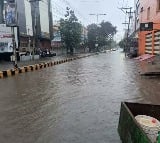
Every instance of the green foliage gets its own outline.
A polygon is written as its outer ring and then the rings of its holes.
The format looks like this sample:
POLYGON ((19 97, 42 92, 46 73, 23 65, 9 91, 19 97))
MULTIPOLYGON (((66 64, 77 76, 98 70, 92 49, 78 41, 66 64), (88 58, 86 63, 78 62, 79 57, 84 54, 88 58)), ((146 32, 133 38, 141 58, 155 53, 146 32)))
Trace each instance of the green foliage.
POLYGON ((65 19, 61 19, 60 22, 60 31, 63 44, 64 43, 67 50, 67 53, 73 54, 73 52, 74 48, 75 48, 80 44, 81 40, 82 25, 79 23, 77 18, 74 13, 74 11, 73 11, 68 8, 67 7, 67 12, 65 16, 67 18, 65 19))
POLYGON ((116 27, 113 26, 110 22, 106 22, 102 21, 99 25, 93 24, 92 24, 87 27, 88 29, 88 41, 89 49, 92 50, 90 49, 95 49, 95 44, 98 44, 100 48, 101 47, 107 45, 109 46, 112 42, 113 41, 113 37, 116 33, 117 32, 116 27))
POLYGON ((119 43, 120 48, 123 48, 123 50, 126 46, 126 42, 127 44, 126 38, 124 39, 122 39, 119 43))

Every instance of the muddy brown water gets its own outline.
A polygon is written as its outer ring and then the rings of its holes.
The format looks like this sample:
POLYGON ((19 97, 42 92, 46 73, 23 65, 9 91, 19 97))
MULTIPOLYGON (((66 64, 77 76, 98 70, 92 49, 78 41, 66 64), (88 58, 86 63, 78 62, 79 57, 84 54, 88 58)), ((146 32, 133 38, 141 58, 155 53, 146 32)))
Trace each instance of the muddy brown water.
POLYGON ((124 58, 124 54, 120 51, 116 51, 111 53, 105 53, 78 60, 33 72, 31 72, 0 80, 0 142, 3 143, 119 143, 121 142, 118 135, 117 130, 119 115, 121 101, 127 101, 149 103, 160 104, 160 79, 156 78, 143 78, 139 76, 139 64, 133 60, 124 58))

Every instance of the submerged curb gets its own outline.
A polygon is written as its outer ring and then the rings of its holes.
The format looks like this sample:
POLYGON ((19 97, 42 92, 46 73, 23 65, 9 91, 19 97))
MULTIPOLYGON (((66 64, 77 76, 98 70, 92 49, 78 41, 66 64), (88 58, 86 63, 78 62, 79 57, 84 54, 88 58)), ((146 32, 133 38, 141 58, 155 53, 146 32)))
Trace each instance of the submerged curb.
POLYGON ((23 73, 30 72, 38 70, 49 67, 56 65, 62 64, 68 62, 79 59, 88 57, 96 54, 90 54, 88 55, 75 57, 69 58, 64 59, 55 61, 51 61, 43 63, 36 64, 32 65, 23 66, 15 69, 10 69, 2 71, 0 71, 0 78, 5 78, 17 75, 23 73))

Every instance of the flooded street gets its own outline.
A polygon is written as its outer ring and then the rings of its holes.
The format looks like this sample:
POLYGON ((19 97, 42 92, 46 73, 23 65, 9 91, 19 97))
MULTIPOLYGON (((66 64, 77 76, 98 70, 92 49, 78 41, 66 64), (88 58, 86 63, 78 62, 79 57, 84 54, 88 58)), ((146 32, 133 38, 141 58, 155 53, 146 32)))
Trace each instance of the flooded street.
POLYGON ((139 64, 132 59, 125 59, 124 54, 119 51, 117 51, 110 53, 105 53, 78 60, 33 72, 31 72, 0 80, 0 143, 120 143, 119 135, 118 135, 117 130, 119 115, 121 101, 128 101, 159 104, 160 100, 159 91, 160 79, 155 79, 143 78, 139 76, 139 64))

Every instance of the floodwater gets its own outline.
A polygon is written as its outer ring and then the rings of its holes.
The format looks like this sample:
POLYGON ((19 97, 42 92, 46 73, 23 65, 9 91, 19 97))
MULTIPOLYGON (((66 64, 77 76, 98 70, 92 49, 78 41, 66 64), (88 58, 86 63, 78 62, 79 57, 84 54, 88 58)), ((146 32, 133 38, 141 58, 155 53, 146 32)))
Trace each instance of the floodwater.
POLYGON ((155 78, 143 78, 139 76, 140 65, 133 60, 124 58, 124 54, 119 51, 117 51, 110 53, 104 53, 86 58, 77 60, 52 67, 33 72, 31 72, 0 80, 0 143, 120 143, 120 140, 117 131, 120 107, 121 101, 128 101, 159 104, 160 100, 159 89, 160 84, 160 80, 155 78))

